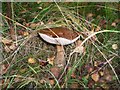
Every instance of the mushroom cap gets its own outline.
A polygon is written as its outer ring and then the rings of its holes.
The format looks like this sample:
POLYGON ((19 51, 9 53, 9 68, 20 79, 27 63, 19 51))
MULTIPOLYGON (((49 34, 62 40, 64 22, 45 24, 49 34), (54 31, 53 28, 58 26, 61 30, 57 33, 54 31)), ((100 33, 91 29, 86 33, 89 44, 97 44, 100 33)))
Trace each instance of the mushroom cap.
POLYGON ((42 39, 49 43, 54 44, 62 45, 66 45, 70 44, 74 42, 78 39, 79 39, 80 34, 79 33, 79 32, 74 31, 67 29, 69 28, 61 27, 55 27, 57 28, 52 28, 39 30, 38 34, 39 34, 42 39))

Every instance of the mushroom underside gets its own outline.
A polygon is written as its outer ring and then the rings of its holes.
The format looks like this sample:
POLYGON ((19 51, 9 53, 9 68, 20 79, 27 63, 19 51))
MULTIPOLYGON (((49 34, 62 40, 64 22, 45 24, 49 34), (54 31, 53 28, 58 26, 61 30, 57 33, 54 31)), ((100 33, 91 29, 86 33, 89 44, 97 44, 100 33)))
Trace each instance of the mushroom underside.
POLYGON ((71 40, 64 38, 60 37, 54 38, 50 36, 40 33, 39 32, 40 37, 47 42, 53 44, 63 45, 67 45, 72 43, 79 39, 80 36, 78 36, 72 40, 71 40))

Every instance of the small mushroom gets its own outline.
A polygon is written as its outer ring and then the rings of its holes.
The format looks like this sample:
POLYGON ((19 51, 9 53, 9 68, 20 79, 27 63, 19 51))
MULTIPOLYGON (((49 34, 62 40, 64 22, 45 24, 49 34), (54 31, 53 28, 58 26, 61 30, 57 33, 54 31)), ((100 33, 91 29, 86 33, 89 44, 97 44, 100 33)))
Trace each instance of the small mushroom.
POLYGON ((56 58, 55 61, 55 66, 60 67, 60 68, 65 66, 66 63, 65 58, 64 54, 65 55, 64 47, 62 46, 70 44, 74 42, 79 39, 80 35, 80 32, 74 31, 71 30, 65 27, 58 27, 54 28, 51 28, 47 29, 49 28, 40 30, 39 31, 38 33, 43 40, 51 44, 56 44, 57 52, 56 58))

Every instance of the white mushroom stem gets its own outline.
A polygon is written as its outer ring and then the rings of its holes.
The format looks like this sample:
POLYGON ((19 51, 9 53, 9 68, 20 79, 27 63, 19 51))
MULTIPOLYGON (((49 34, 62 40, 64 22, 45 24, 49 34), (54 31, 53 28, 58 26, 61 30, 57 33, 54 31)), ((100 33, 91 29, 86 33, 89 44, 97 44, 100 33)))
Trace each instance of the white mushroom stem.
POLYGON ((55 66, 62 68, 64 67, 66 63, 65 60, 65 54, 64 47, 61 45, 56 45, 57 49, 57 53, 55 61, 55 66))

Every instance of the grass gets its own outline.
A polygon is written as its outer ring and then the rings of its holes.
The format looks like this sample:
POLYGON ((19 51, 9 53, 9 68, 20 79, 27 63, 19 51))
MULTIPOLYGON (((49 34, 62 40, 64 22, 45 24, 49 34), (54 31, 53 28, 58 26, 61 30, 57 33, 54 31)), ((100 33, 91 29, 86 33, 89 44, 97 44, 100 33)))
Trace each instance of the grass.
MULTIPOLYGON (((12 9, 12 20, 5 16, 5 12, 6 8, 5 7, 6 3, 3 3, 3 12, 4 13, 0 14, 3 18, 4 23, 3 24, 3 28, 2 33, 5 38, 10 38, 8 31, 9 27, 7 23, 7 19, 13 21, 13 25, 17 36, 16 40, 12 41, 17 45, 17 49, 8 53, 3 50, 3 55, 4 59, 0 64, 4 65, 8 65, 7 71, 3 73, 3 78, 4 83, 2 83, 2 87, 7 89, 12 87, 21 88, 34 88, 32 87, 39 88, 63 88, 67 87, 72 88, 72 86, 79 88, 91 88, 90 84, 92 83, 92 88, 118 88, 120 82, 119 78, 120 78, 118 69, 119 67, 119 58, 120 60, 119 53, 119 39, 120 31, 117 24, 115 27, 110 25, 116 20, 119 20, 118 15, 119 11, 117 7, 118 3, 98 3, 100 4, 94 3, 42 3, 36 4, 38 3, 11 3, 12 9), (95 31, 87 37, 82 36, 82 42, 80 46, 84 45, 85 49, 85 55, 76 53, 75 48, 78 49, 74 44, 66 46, 65 47, 66 56, 67 64, 65 68, 58 79, 57 79, 49 69, 54 66, 48 64, 45 66, 39 65, 38 59, 47 60, 51 55, 55 55, 55 51, 54 46, 47 44, 41 40, 37 37, 32 37, 29 35, 25 37, 23 36, 19 40, 19 36, 17 33, 19 29, 21 29, 30 32, 44 28, 55 27, 59 26, 66 26, 75 30, 80 31, 86 31, 84 32, 95 31), (101 78, 104 78, 102 84, 99 79, 97 82, 91 79, 91 75, 95 72, 100 72, 102 69, 104 74, 101 78), (29 63, 28 60, 30 57, 35 58, 37 62, 33 64, 29 63), (113 43, 118 45, 118 49, 114 50, 112 47, 113 43), (90 39, 96 34, 97 40, 95 41, 90 39), (92 67, 93 71, 88 73, 88 68, 85 67, 92 67), (105 76, 111 77, 112 81, 106 80, 105 76), (97 66, 103 63, 102 68, 97 66), (93 14, 93 16, 89 17, 86 15, 93 14), (96 32, 98 26, 101 28, 96 32), (34 24, 38 24, 37 26, 34 27, 34 24), (70 71, 67 67, 71 67, 70 71), (49 78, 53 78, 50 82, 49 78), (30 24, 27 27, 26 24, 30 24), (105 20, 106 23, 102 22, 105 20), (100 63, 96 65, 95 63, 100 63), (44 23, 40 24, 37 23, 44 23), (108 74, 104 73, 107 72, 108 74), (68 70, 68 72, 65 71, 68 70)), ((3 49, 4 47, 6 45, 3 45, 3 49)))

